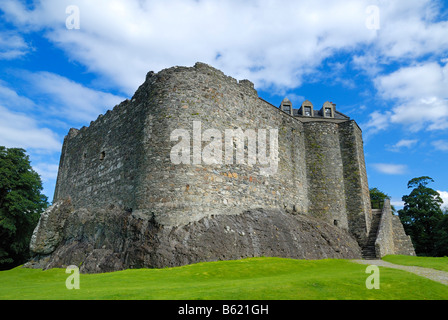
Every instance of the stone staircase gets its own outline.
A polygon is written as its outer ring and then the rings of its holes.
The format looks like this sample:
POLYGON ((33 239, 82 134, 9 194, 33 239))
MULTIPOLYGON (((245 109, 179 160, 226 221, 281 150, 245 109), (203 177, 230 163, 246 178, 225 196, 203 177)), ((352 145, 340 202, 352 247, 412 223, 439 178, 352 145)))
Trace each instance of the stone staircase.
POLYGON ((363 259, 370 260, 377 259, 377 256, 375 246, 375 242, 377 238, 378 229, 381 218, 382 210, 380 209, 372 209, 372 216, 371 227, 368 238, 365 245, 362 249, 362 255, 363 259))

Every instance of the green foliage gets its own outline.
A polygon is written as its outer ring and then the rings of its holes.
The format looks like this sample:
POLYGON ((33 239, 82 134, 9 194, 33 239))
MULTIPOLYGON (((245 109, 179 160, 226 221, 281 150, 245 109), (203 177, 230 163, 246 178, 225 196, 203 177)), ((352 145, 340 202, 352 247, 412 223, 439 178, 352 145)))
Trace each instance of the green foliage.
POLYGON ((399 300, 448 299, 448 286, 427 279, 405 271, 380 267, 380 290, 366 289, 366 279, 371 275, 366 273, 367 266, 345 260, 332 259, 318 260, 300 260, 268 257, 228 261, 208 262, 172 268, 156 269, 138 269, 98 274, 80 274, 80 290, 67 290, 65 281, 69 275, 65 273, 65 269, 40 270, 21 268, 0 272, 0 299, 80 299, 87 300, 94 299, 109 300, 113 299, 196 300, 289 300, 399 300))
POLYGON ((42 184, 40 177, 31 167, 28 155, 25 154, 25 150, 17 148, 6 148, 0 145, 0 269, 10 268, 18 265, 22 263, 28 258, 30 238, 42 211, 48 206, 47 197, 41 194, 42 184))
POLYGON ((420 177, 414 178, 409 181, 407 185, 408 188, 415 188, 424 187, 429 183, 434 181, 431 177, 425 176, 420 177))
POLYGON ((412 179, 408 183, 408 188, 414 188, 409 195, 405 195, 401 198, 405 204, 403 209, 398 211, 399 216, 406 232, 411 238, 417 254, 422 255, 431 255, 435 256, 440 255, 436 246, 437 238, 440 237, 438 230, 439 225, 443 217, 441 206, 443 202, 438 192, 431 188, 427 187, 428 183, 433 182, 432 178, 425 176, 412 179))
MULTIPOLYGON (((440 220, 436 228, 435 235, 435 250, 438 256, 448 256, 448 212, 445 212, 443 216, 440 220)), ((448 260, 447 262, 447 268, 448 266, 448 260)))
MULTIPOLYGON (((385 193, 381 191, 378 188, 374 187, 376 188, 371 188, 369 189, 371 202, 371 208, 374 209, 382 209, 383 207, 384 202, 385 198, 390 200, 390 196, 385 193)), ((391 205, 392 212, 396 212, 396 210, 393 205, 392 207, 391 205)))

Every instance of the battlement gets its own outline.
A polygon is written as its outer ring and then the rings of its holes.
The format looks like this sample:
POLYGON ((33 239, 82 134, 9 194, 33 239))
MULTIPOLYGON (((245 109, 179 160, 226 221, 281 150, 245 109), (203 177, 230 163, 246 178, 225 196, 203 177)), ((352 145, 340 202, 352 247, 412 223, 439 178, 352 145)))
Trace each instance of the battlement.
POLYGON ((97 208, 117 205, 139 214, 154 216, 157 222, 166 226, 181 226, 208 216, 219 215, 238 215, 245 211, 260 208, 285 209, 294 214, 302 214, 317 217, 350 232, 361 243, 366 239, 371 220, 370 203, 361 132, 356 122, 336 110, 336 105, 327 101, 318 111, 308 100, 298 109, 293 109, 291 102, 285 98, 278 109, 260 98, 250 80, 237 80, 206 64, 197 63, 192 67, 172 67, 156 73, 148 72, 145 81, 130 100, 126 100, 81 129, 71 129, 64 140, 54 201, 70 198, 75 208, 97 208), (240 130, 246 134, 254 132, 260 137, 262 132, 278 132, 276 141, 266 138, 266 157, 272 157, 272 146, 275 142, 278 153, 278 167, 273 175, 262 174, 267 165, 258 158, 254 163, 248 160, 250 145, 241 145, 233 138, 231 146, 225 149, 227 130, 240 130), (244 161, 208 163, 203 161, 195 162, 195 150, 201 153, 217 145, 223 146, 222 152, 236 154, 243 149, 244 161), (184 162, 173 163, 171 155, 174 147, 181 144, 189 149, 184 162), (195 144, 195 137, 199 139, 199 144, 195 144))

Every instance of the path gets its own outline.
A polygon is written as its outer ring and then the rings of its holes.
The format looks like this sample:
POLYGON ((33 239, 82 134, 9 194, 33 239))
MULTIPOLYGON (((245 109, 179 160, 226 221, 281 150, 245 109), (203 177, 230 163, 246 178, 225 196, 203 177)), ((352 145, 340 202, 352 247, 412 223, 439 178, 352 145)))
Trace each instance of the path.
POLYGON ((351 261, 362 264, 381 266, 384 267, 400 269, 406 271, 416 274, 441 283, 447 285, 448 285, 448 272, 428 268, 413 266, 407 266, 394 264, 381 260, 351 260, 351 261))

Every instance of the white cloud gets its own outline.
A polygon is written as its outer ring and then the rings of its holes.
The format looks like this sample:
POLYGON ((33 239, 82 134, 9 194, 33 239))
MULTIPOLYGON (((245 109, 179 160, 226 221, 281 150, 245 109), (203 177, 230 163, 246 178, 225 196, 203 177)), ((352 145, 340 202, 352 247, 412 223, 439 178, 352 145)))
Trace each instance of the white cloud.
POLYGON ((391 59, 413 59, 429 53, 443 53, 448 46, 448 38, 445 36, 448 28, 448 21, 437 21, 437 14, 440 9, 439 4, 435 1, 423 0, 421 1, 394 1, 382 2, 380 6, 381 14, 381 35, 378 39, 378 49, 384 57, 391 59))
POLYGON ((364 132, 364 136, 367 141, 369 139, 371 135, 375 134, 380 131, 384 130, 388 128, 390 123, 390 114, 392 114, 388 111, 384 113, 382 113, 379 111, 373 111, 369 116, 369 118, 367 122, 360 125, 364 132))
POLYGON ((418 141, 418 140, 403 139, 401 140, 395 144, 395 147, 398 148, 404 147, 406 148, 410 148, 414 146, 418 141))
POLYGON ((381 63, 393 60, 402 62, 429 53, 442 55, 448 48, 448 21, 437 21, 438 3, 428 0, 412 1, 402 0, 392 1, 350 0, 331 2, 322 0, 304 1, 283 1, 263 0, 245 1, 177 0, 157 1, 135 0, 49 0, 36 2, 33 9, 26 8, 20 1, 4 0, 0 5, 5 14, 5 18, 27 32, 43 30, 47 38, 64 50, 70 58, 79 62, 125 92, 130 96, 143 81, 147 70, 157 70, 174 65, 192 65, 197 61, 209 63, 239 79, 248 78, 255 82, 258 88, 269 88, 273 90, 297 87, 310 76, 316 77, 316 69, 325 59, 343 50, 358 51, 353 57, 353 65, 373 76, 381 70, 381 63), (80 29, 69 30, 65 27, 66 7, 74 4, 80 8, 80 29), (380 15, 380 30, 370 30, 365 26, 369 15, 366 8, 377 3, 380 15))
POLYGON ((404 202, 401 200, 392 200, 391 203, 391 205, 395 207, 398 210, 402 208, 403 206, 404 208, 404 202))
POLYGON ((352 58, 352 63, 355 68, 355 69, 360 70, 367 74, 368 76, 372 77, 377 75, 382 69, 380 65, 378 60, 377 53, 366 51, 368 52, 361 55, 354 55, 352 58))
POLYGON ((370 165, 377 171, 384 174, 393 175, 398 175, 403 174, 407 171, 407 167, 406 165, 398 164, 375 163, 374 163, 370 165))
POLYGON ((33 169, 40 175, 43 182, 54 181, 56 180, 58 172, 59 166, 58 164, 44 163, 38 163, 35 165, 33 165, 33 169))
POLYGON ((442 151, 448 151, 448 141, 446 140, 436 140, 431 143, 435 149, 442 151))
POLYGON ((324 59, 341 50, 356 48, 375 39, 377 33, 365 27, 366 14, 365 10, 371 1, 349 0, 341 2, 330 2, 322 0, 306 1, 277 1, 261 0, 248 2, 235 0, 221 1, 170 0, 166 1, 121 0, 73 1, 49 0, 36 3, 34 10, 29 10, 19 3, 6 0, 0 5, 9 20, 26 30, 44 30, 49 39, 65 50, 69 57, 86 65, 90 70, 111 80, 128 94, 132 94, 144 79, 146 72, 150 70, 156 71, 174 65, 193 65, 197 60, 209 63, 239 79, 248 78, 254 81, 258 87, 298 87, 305 76, 311 75, 324 59), (80 30, 65 29, 65 8, 75 3, 80 9, 80 30))
POLYGON ((446 191, 441 191, 437 190, 437 191, 440 195, 440 196, 443 201, 442 208, 447 209, 448 209, 448 192, 446 191))
POLYGON ((398 152, 404 149, 408 149, 408 150, 415 146, 418 142, 418 140, 416 139, 402 139, 395 144, 391 146, 389 146, 386 148, 390 151, 398 152))
POLYGON ((433 96, 438 97, 442 95, 446 95, 446 89, 448 85, 448 66, 442 66, 435 62, 429 62, 413 66, 402 68, 386 76, 379 77, 377 81, 377 87, 381 95, 385 98, 392 99, 413 100, 416 98, 428 98, 433 96))
POLYGON ((49 39, 65 50, 69 57, 84 64, 91 71, 103 76, 131 95, 141 83, 147 71, 152 70, 156 71, 174 65, 192 65, 197 61, 207 62, 238 78, 250 78, 260 87, 297 87, 308 76, 313 74, 324 59, 342 50, 360 50, 353 56, 353 64, 371 74, 379 73, 381 62, 408 60, 428 54, 444 54, 448 48, 448 21, 437 21, 438 2, 428 0, 410 1, 404 0, 390 1, 350 0, 331 2, 322 0, 304 1, 283 1, 263 0, 245 1, 177 0, 157 1, 135 0, 56 0, 36 1, 32 9, 26 8, 20 1, 4 0, 0 5, 5 14, 5 19, 17 25, 26 32, 43 30, 49 39), (80 8, 80 30, 69 30, 65 27, 66 7, 74 4, 80 8), (365 26, 370 14, 365 10, 372 5, 377 5, 380 15, 380 30, 370 30, 365 26))
POLYGON ((126 98, 97 90, 93 89, 71 80, 56 74, 47 72, 36 72, 34 73, 22 70, 19 75, 30 85, 21 87, 26 97, 18 93, 11 87, 13 85, 0 80, 0 99, 2 106, 10 110, 29 114, 33 114, 33 117, 42 124, 49 123, 53 126, 67 127, 70 122, 70 126, 81 125, 87 125, 92 120, 96 119, 100 113, 101 114, 123 101, 126 98))
POLYGON ((42 152, 49 152, 60 151, 62 145, 61 145, 59 137, 51 130, 47 128, 41 128, 38 124, 36 120, 25 114, 13 112, 0 105, 0 145, 10 148, 13 147, 17 147, 36 150, 42 152))
POLYGON ((0 60, 9 60, 18 58, 22 57, 28 53, 31 49, 25 41, 22 36, 14 32, 8 31, 0 31, 0 60))
POLYGON ((385 99, 391 101, 396 101, 396 104, 390 110, 383 113, 376 111, 370 115, 378 122, 381 120, 379 127, 372 124, 371 126, 377 128, 377 131, 387 128, 392 124, 400 124, 405 125, 408 130, 416 132, 423 129, 428 130, 443 130, 448 128, 448 98, 446 88, 448 88, 448 63, 441 65, 435 62, 428 62, 417 65, 408 67, 403 67, 391 74, 379 76, 376 80, 376 86, 381 96, 385 99))
POLYGON ((36 107, 35 103, 31 99, 24 97, 20 95, 14 90, 9 87, 7 83, 0 81, 0 100, 3 106, 12 109, 30 110, 36 107))
POLYGON ((101 114, 123 101, 125 98, 108 93, 92 89, 66 78, 56 74, 47 72, 39 72, 35 73, 25 73, 25 76, 32 86, 31 94, 36 100, 45 99, 39 103, 45 105, 45 115, 64 120, 69 120, 72 124, 84 122, 85 123, 95 119, 101 114))

